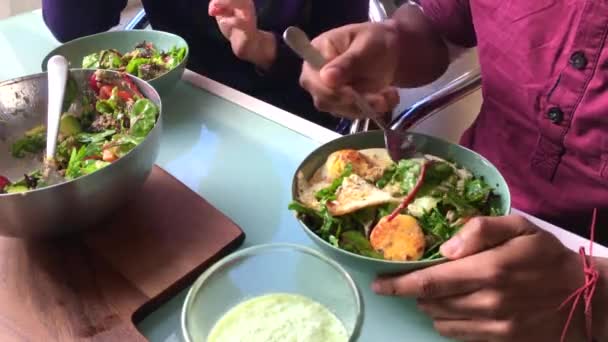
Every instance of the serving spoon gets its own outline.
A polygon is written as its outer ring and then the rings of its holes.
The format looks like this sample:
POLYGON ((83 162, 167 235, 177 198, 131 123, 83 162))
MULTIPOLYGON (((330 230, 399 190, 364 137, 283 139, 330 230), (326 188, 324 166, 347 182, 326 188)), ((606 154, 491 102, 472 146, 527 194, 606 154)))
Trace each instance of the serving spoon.
MULTIPOLYGON (((411 135, 405 132, 395 130, 379 120, 377 115, 364 97, 354 90, 354 98, 355 104, 366 116, 371 118, 377 126, 384 131, 384 137, 386 148, 392 160, 396 162, 402 159, 414 156, 417 152, 411 135)), ((313 47, 306 33, 297 27, 291 26, 284 31, 283 38, 286 44, 299 56, 317 70, 321 70, 326 63, 325 59, 318 50, 313 47)))
POLYGON ((55 158, 57 139, 62 111, 68 75, 68 61, 62 56, 57 55, 50 58, 47 64, 47 82, 48 86, 47 119, 47 134, 46 149, 43 168, 43 177, 48 185, 60 183, 63 179, 58 173, 55 158))

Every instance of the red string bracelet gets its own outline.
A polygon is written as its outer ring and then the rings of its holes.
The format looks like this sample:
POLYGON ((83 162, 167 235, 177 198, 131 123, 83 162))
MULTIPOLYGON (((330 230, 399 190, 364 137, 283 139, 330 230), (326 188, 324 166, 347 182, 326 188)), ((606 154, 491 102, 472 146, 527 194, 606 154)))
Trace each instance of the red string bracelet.
POLYGON ((593 249, 595 228, 597 216, 597 207, 593 212, 593 216, 590 231, 589 262, 585 252, 585 248, 581 246, 579 250, 582 260, 585 279, 584 285, 579 288, 562 303, 559 308, 560 310, 570 302, 573 301, 571 309, 563 330, 560 341, 565 342, 566 335, 577 305, 580 301, 582 296, 584 303, 584 309, 587 337, 589 342, 593 341, 592 330, 592 302, 591 302, 599 277, 599 272, 595 268, 595 264, 593 258, 593 249))

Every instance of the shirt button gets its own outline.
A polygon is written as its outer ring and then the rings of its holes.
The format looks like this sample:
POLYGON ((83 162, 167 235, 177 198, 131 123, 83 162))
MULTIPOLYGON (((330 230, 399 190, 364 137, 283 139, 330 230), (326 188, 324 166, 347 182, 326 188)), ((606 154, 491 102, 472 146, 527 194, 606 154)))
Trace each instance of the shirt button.
POLYGON ((580 51, 576 51, 578 52, 573 53, 570 58, 570 63, 575 69, 580 70, 584 69, 586 66, 588 61, 584 53, 580 51))
POLYGON ((562 110, 561 109, 557 107, 552 107, 554 108, 549 109, 548 113, 548 117, 553 123, 558 124, 562 122, 563 118, 564 115, 562 110))

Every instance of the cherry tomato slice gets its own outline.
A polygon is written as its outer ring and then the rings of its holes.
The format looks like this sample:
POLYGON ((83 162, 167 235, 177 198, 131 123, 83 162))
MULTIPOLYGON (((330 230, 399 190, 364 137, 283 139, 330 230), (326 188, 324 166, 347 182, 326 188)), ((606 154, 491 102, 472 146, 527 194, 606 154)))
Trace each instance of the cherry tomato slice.
POLYGON ((5 176, 0 176, 0 191, 1 193, 3 188, 7 186, 7 185, 11 183, 8 179, 9 178, 3 177, 5 176))
POLYGON ((94 73, 90 76, 89 80, 89 84, 92 90, 97 94, 99 93, 99 87, 95 73, 94 73))
POLYGON ((129 89, 130 90, 136 95, 139 97, 143 98, 144 97, 140 92, 138 88, 134 82, 126 75, 123 75, 123 78, 124 82, 129 89))
POLYGON ((112 91, 114 87, 110 85, 104 85, 102 86, 101 87, 99 93, 100 98, 104 100, 108 99, 111 97, 112 93, 112 91))
POLYGON ((118 92, 118 96, 125 101, 131 100, 132 98, 132 94, 130 92, 123 90, 119 90, 118 92))

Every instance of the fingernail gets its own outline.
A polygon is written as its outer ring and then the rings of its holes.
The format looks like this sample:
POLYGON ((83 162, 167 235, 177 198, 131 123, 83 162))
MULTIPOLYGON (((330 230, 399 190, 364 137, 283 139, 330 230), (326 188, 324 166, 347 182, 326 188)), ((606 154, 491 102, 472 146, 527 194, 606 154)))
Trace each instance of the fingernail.
POLYGON ((372 290, 376 293, 381 293, 382 291, 382 286, 380 282, 378 281, 374 281, 372 284, 372 290))
POLYGON ((457 256, 460 251, 462 247, 462 239, 458 236, 454 236, 440 247, 440 250, 443 255, 447 257, 453 257, 457 256))
POLYGON ((382 287, 377 281, 374 281, 372 284, 372 291, 376 292, 376 293, 380 292, 380 291, 382 287))

